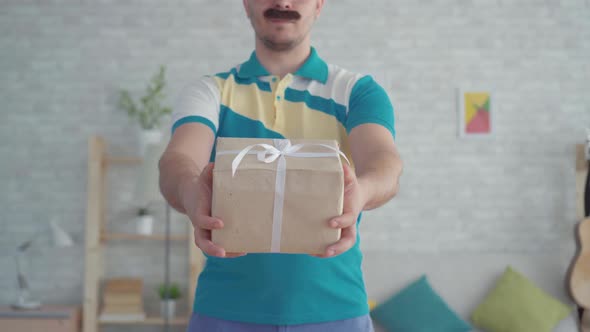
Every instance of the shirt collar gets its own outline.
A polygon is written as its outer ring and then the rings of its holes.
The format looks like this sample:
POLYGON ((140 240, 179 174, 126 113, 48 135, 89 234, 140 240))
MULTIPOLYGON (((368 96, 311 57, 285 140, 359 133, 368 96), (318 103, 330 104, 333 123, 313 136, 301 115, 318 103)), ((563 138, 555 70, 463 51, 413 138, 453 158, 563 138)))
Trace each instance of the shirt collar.
MULTIPOLYGON (((295 75, 318 81, 324 84, 326 83, 328 76, 328 66, 318 55, 315 49, 311 46, 311 53, 303 64, 294 74, 295 75)), ((242 64, 241 65, 237 75, 243 78, 246 78, 270 75, 257 58, 255 52, 252 52, 250 59, 242 64)))

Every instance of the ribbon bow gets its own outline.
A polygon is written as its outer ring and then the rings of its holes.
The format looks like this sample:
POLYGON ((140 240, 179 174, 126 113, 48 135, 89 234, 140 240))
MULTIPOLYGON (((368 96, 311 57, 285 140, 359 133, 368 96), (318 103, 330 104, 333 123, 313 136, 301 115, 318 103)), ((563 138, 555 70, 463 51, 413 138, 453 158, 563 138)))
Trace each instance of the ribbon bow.
POLYGON ((279 163, 278 170, 281 169, 281 163, 286 162, 284 157, 288 156, 291 157, 314 158, 321 157, 331 157, 340 155, 349 163, 350 163, 345 155, 339 150, 326 144, 310 143, 302 143, 294 145, 287 139, 275 139, 273 145, 263 143, 255 144, 246 147, 240 151, 223 151, 218 154, 237 154, 232 163, 232 176, 234 176, 238 168, 244 157, 248 154, 256 154, 258 161, 266 163, 271 163, 280 158, 279 163), (332 152, 299 152, 304 146, 320 146, 328 149, 332 152), (251 151, 254 149, 260 147, 264 150, 251 151))

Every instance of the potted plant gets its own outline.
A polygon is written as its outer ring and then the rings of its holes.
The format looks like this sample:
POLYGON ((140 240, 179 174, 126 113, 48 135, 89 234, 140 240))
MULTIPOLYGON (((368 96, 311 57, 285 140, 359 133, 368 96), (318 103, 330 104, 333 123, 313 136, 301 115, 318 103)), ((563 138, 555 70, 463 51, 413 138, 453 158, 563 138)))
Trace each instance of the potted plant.
POLYGON ((167 285, 165 284, 160 284, 158 287, 158 292, 161 302, 161 314, 163 318, 171 318, 175 317, 176 300, 180 298, 181 295, 180 288, 177 283, 171 283, 167 285))
POLYGON ((138 234, 147 235, 151 235, 153 231, 154 218, 153 216, 147 207, 142 207, 138 209, 137 216, 137 230, 138 234))
POLYGON ((161 120, 172 112, 171 108, 162 105, 162 102, 165 97, 164 90, 166 85, 165 76, 165 66, 161 65, 157 74, 156 73, 152 78, 146 89, 145 95, 137 102, 134 101, 128 90, 120 90, 119 107, 127 112, 130 118, 134 118, 138 121, 140 129, 140 146, 142 155, 148 145, 158 144, 162 138, 162 133, 159 127, 161 120))

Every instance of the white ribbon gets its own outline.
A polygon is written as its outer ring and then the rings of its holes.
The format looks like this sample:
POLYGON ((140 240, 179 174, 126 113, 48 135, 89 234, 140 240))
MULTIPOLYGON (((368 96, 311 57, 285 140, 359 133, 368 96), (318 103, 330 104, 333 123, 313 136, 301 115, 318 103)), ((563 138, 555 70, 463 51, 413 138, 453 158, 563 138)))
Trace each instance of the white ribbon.
POLYGON ((275 253, 280 251, 280 244, 282 232, 282 220, 284 200, 286 173, 286 156, 291 157, 308 158, 331 157, 336 157, 341 156, 350 164, 346 156, 338 149, 326 144, 314 143, 303 143, 294 145, 287 139, 273 139, 274 146, 262 143, 248 146, 241 150, 235 151, 219 151, 216 155, 222 155, 237 154, 232 163, 232 176, 234 176, 238 168, 244 157, 248 154, 256 154, 258 161, 266 163, 272 163, 278 159, 278 163, 276 172, 272 230, 271 247, 271 252, 275 253), (307 146, 319 146, 329 150, 332 152, 297 152, 307 146), (263 148, 263 150, 254 150, 257 148, 263 148))

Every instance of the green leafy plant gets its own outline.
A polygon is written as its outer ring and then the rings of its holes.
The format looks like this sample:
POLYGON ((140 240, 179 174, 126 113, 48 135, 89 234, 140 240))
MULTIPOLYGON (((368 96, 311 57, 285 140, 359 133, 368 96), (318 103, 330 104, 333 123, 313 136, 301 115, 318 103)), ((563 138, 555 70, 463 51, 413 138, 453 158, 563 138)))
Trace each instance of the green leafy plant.
POLYGON ((164 300, 169 299, 177 299, 181 297, 180 287, 175 283, 172 283, 167 285, 165 284, 160 284, 157 289, 160 299, 164 300))
POLYGON ((126 111, 131 118, 137 118, 141 127, 146 130, 153 129, 159 125, 162 117, 166 116, 172 112, 171 108, 162 105, 162 102, 165 97, 164 90, 166 85, 165 76, 165 66, 161 65, 158 73, 152 77, 150 84, 147 86, 145 95, 136 104, 128 90, 121 90, 120 92, 119 107, 126 111))
POLYGON ((139 216, 143 216, 150 215, 150 210, 146 207, 140 207, 137 212, 138 217, 139 216))

